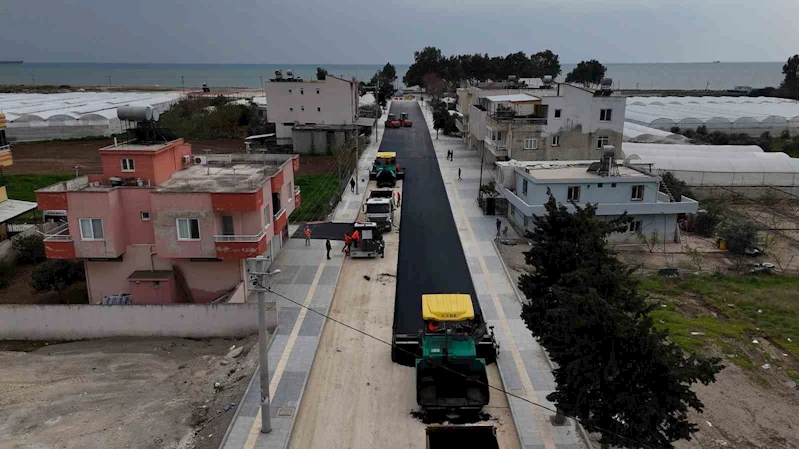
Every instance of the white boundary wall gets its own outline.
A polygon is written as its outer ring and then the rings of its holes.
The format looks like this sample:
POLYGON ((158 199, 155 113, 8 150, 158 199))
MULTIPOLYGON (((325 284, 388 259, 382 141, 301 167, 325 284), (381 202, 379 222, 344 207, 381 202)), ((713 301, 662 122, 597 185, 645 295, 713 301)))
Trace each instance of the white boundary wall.
MULTIPOLYGON (((238 337, 258 333, 257 303, 241 304, 124 305, 0 305, 0 340, 69 340, 114 337, 187 337, 191 338, 238 337)), ((266 303, 266 324, 270 331, 277 327, 276 303, 266 303)))

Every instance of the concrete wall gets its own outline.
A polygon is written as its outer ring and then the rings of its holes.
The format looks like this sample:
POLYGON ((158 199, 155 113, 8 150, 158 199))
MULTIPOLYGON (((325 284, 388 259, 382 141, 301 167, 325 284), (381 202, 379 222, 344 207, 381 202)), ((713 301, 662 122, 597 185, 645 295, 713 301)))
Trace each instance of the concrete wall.
POLYGON ((610 203, 614 204, 625 203, 633 203, 639 205, 643 203, 657 203, 658 180, 644 177, 631 179, 621 177, 587 180, 574 180, 568 183, 548 183, 541 181, 535 182, 532 177, 518 169, 516 173, 516 194, 529 204, 544 204, 548 200, 547 189, 549 189, 557 201, 567 203, 568 186, 580 186, 580 204, 589 203, 610 203), (632 185, 645 185, 643 201, 632 201, 632 185), (527 193, 525 196, 523 186, 527 180, 527 193))
MULTIPOLYGON (((124 305, 114 306, 84 305, 0 305, 0 340, 67 340, 126 336, 133 337, 182 337, 199 338, 247 336, 258 332, 257 303, 244 304, 194 305, 124 305)), ((268 329, 273 330, 277 327, 276 304, 267 303, 266 320, 268 329)))
POLYGON ((217 233, 217 214, 213 211, 210 193, 160 193, 151 195, 151 203, 154 214, 152 218, 153 222, 157 251, 160 256, 166 258, 216 258, 216 251, 214 237, 217 233), (178 240, 176 220, 179 218, 198 218, 200 226, 200 240, 194 241, 188 241, 178 240))

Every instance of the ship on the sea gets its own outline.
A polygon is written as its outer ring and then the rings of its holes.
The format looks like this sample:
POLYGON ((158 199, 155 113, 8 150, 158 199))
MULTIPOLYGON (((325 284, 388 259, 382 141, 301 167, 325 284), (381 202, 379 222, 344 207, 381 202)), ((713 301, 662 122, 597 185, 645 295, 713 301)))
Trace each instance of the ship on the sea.
POLYGON ((22 64, 23 62, 23 60, 0 60, 0 64, 22 64))

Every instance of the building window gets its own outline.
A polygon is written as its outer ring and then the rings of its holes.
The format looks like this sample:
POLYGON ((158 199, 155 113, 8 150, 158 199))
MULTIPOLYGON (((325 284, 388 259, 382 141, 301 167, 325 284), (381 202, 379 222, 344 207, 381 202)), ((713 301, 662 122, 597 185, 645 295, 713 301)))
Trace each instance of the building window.
POLYGON ((634 201, 642 201, 644 197, 644 185, 636 185, 632 186, 632 193, 631 200, 634 201))
POLYGON ((533 150, 537 149, 537 139, 536 139, 532 137, 526 137, 524 140, 524 149, 527 150, 533 150))
POLYGON ((555 109, 554 112, 554 118, 557 119, 561 118, 561 109, 555 109))
POLYGON ((560 136, 552 136, 552 141, 551 145, 552 147, 556 147, 560 146, 560 136))
POLYGON ((503 136, 503 132, 501 131, 491 130, 490 135, 491 133, 491 140, 497 142, 502 142, 504 141, 503 136))
POLYGON ((598 183, 598 188, 603 188, 603 183, 598 183))
POLYGON ((617 187, 617 184, 616 183, 612 183, 611 186, 613 188, 617 187))
POLYGON ((222 235, 235 235, 234 228, 233 215, 223 215, 221 218, 222 235))
POLYGON ((601 109, 600 112, 600 121, 611 121, 612 113, 612 109, 601 109))
POLYGON ((177 228, 178 240, 199 240, 200 238, 199 220, 195 218, 190 218, 186 219, 177 219, 177 228))
POLYGON ((630 232, 641 232, 642 228, 642 221, 638 220, 634 221, 630 224, 630 229, 629 227, 630 232))
POLYGON ((320 112, 321 112, 321 107, 317 107, 317 111, 320 112))
POLYGON ((568 201, 579 202, 580 200, 580 186, 569 186, 568 188, 567 195, 567 199, 568 201))
POLYGON ((102 219, 90 218, 81 218, 79 221, 81 237, 82 240, 104 240, 104 236, 102 223, 102 219))
POLYGON ((124 172, 131 172, 135 171, 134 159, 130 158, 122 158, 121 161, 121 170, 124 172))
POLYGON ((266 204, 264 208, 263 214, 264 216, 264 228, 266 228, 270 226, 271 222, 272 213, 270 209, 270 205, 266 204))
POLYGON ((293 127, 294 125, 294 123, 292 122, 285 122, 284 121, 283 126, 289 127, 293 127))
POLYGON ((141 212, 140 214, 142 222, 143 221, 150 221, 150 213, 148 212, 141 212))
POLYGON ((605 136, 601 136, 603 137, 598 137, 597 142, 597 148, 598 150, 602 150, 604 146, 609 145, 609 137, 605 136))
POLYGON ((528 191, 528 182, 527 180, 523 180, 522 183, 522 191, 523 195, 527 195, 528 191))

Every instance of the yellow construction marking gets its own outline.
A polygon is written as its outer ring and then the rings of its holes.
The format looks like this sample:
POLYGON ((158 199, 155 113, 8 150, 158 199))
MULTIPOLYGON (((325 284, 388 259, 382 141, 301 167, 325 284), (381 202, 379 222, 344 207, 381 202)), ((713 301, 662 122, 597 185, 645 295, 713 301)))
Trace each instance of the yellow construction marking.
MULTIPOLYGON (((478 243, 468 218, 465 213, 462 201, 457 189, 453 185, 452 190, 457 201, 455 203, 461 214, 467 230, 476 250, 478 260, 487 281, 493 304, 497 312, 498 320, 504 336, 501 342, 503 349, 508 349, 511 353, 525 391, 525 395, 519 395, 532 402, 539 403, 538 398, 532 383, 510 329, 500 300, 495 291, 489 270, 477 244, 478 243)), ((546 449, 555 449, 555 444, 546 419, 540 408, 530 404, 543 442, 546 449)), ((446 179, 452 183, 448 175, 446 179)), ((445 170, 441 170, 443 175, 445 170)))
MULTIPOLYGON (((294 325, 283 352, 270 381, 269 390, 269 397, 273 398, 274 396, 298 335, 305 316, 312 300, 317 286, 323 270, 326 264, 326 259, 323 259, 315 274, 314 278, 304 301, 294 325)), ((243 449, 253 449, 260 433, 262 411, 259 409, 244 445, 243 449)))

